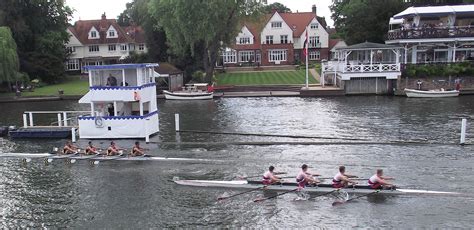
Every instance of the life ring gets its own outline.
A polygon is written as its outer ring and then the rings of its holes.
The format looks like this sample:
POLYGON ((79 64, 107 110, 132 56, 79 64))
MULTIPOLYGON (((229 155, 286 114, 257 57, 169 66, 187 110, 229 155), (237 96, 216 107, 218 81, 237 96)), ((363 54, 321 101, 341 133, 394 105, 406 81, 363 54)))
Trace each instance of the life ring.
POLYGON ((134 94, 134 100, 136 101, 140 101, 141 99, 141 98, 138 92, 135 91, 134 94))
POLYGON ((98 128, 102 128, 104 124, 103 123, 103 118, 100 116, 96 116, 95 119, 95 126, 98 128))

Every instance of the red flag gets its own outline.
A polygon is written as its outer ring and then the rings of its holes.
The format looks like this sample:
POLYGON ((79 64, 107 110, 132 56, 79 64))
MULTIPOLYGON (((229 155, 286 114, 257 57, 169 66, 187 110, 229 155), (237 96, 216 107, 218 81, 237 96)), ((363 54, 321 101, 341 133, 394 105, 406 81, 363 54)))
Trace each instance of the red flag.
POLYGON ((308 30, 306 30, 305 38, 304 42, 303 51, 303 53, 306 57, 308 53, 308 43, 307 45, 308 41, 308 30))

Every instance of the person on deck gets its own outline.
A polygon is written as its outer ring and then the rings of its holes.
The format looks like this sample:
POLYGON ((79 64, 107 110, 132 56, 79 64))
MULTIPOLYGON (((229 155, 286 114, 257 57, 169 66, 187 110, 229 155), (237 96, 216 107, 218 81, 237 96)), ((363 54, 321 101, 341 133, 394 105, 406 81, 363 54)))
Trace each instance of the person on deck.
POLYGON ((111 74, 109 74, 109 78, 108 76, 106 86, 117 86, 117 79, 111 74))
POLYGON ((107 150, 107 155, 110 156, 121 155, 120 150, 123 150, 119 148, 118 148, 114 142, 112 141, 110 145, 107 150))
POLYGON ((99 152, 96 147, 95 148, 90 140, 88 143, 88 145, 85 151, 86 155, 90 155, 99 154, 99 152))
POLYGON ((381 169, 377 169, 376 174, 369 178, 368 183, 369 187, 370 187, 373 189, 388 189, 393 188, 396 186, 391 183, 387 182, 387 180, 392 180, 396 178, 385 176, 383 176, 383 170, 381 169))
POLYGON ((316 176, 321 176, 318 174, 314 174, 307 172, 308 168, 309 167, 305 164, 304 163, 301 167, 301 170, 299 174, 297 175, 296 180, 297 183, 299 188, 303 188, 307 185, 312 184, 317 184, 321 182, 316 178, 313 177, 316 176))
POLYGON ((140 147, 140 143, 137 141, 136 141, 134 146, 132 148, 131 152, 131 156, 140 156, 144 155, 144 151, 145 149, 140 147))
POLYGON ((339 172, 335 175, 332 181, 332 187, 335 188, 340 188, 347 187, 349 183, 350 184, 354 185, 358 183, 349 179, 350 178, 355 178, 358 176, 347 174, 345 172, 345 166, 340 166, 339 168, 339 172))
POLYGON ((63 149, 63 154, 74 154, 78 151, 78 147, 72 144, 71 141, 67 141, 63 149))
POLYGON ((263 183, 265 185, 269 185, 281 182, 281 178, 275 175, 278 173, 274 172, 275 167, 274 166, 270 166, 268 171, 263 174, 262 184, 263 183))

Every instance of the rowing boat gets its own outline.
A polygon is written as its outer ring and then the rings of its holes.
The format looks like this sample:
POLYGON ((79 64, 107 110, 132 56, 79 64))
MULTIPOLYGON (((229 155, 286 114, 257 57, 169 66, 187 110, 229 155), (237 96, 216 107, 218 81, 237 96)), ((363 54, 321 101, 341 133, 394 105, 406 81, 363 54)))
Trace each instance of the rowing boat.
POLYGON ((164 157, 160 157, 148 155, 144 156, 138 156, 134 157, 130 156, 119 156, 121 157, 113 156, 108 156, 100 155, 102 156, 91 155, 87 155, 81 156, 77 154, 61 155, 56 154, 52 153, 0 153, 0 158, 4 158, 37 159, 45 158, 58 159, 71 159, 82 160, 80 159, 89 160, 106 160, 129 161, 176 161, 209 162, 216 162, 220 160, 205 159, 193 158, 182 158, 164 157), (88 157, 93 156, 95 157, 88 157))
MULTIPOLYGON (((174 182, 179 185, 191 186, 200 187, 219 188, 234 189, 254 189, 262 186, 261 181, 251 181, 243 180, 227 181, 205 180, 183 180, 175 179, 174 182)), ((461 195, 461 193, 453 192, 436 191, 426 190, 404 189, 393 189, 381 190, 378 194, 393 195, 425 194, 436 195, 461 195)), ((264 189, 266 190, 283 192, 293 190, 297 187, 297 183, 285 182, 284 183, 268 186, 264 189)), ((317 186, 310 187, 312 186, 305 187, 303 191, 310 193, 327 193, 336 189, 330 184, 320 184, 317 186)), ((369 186, 358 185, 345 188, 340 190, 353 194, 365 194, 372 193, 376 190, 370 188, 369 186)))

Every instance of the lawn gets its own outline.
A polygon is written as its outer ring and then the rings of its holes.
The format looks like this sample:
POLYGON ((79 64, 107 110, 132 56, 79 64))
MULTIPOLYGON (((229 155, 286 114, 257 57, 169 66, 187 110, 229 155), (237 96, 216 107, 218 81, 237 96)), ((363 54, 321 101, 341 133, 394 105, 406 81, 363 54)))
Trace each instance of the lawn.
MULTIPOLYGON (((35 88, 33 92, 24 91, 20 94, 23 96, 58 96, 58 90, 62 89, 64 91, 64 95, 85 95, 89 90, 89 83, 87 78, 82 79, 78 76, 68 76, 62 83, 35 88)), ((14 96, 14 93, 4 93, 0 95, 1 96, 14 96)))
MULTIPOLYGON (((217 83, 219 86, 226 85, 298 85, 305 84, 305 70, 295 70, 293 71, 269 71, 249 72, 245 72, 223 73, 217 75, 217 83)), ((309 79, 309 84, 317 84, 318 82, 310 74, 309 79)))

